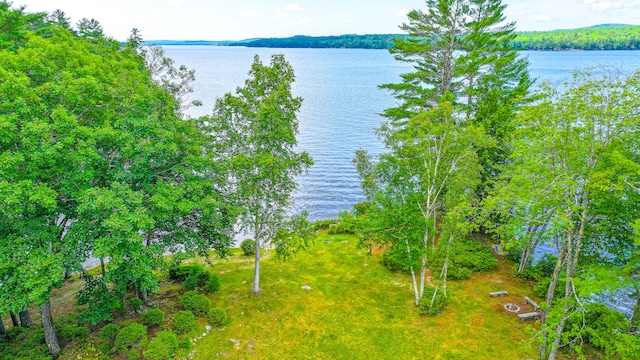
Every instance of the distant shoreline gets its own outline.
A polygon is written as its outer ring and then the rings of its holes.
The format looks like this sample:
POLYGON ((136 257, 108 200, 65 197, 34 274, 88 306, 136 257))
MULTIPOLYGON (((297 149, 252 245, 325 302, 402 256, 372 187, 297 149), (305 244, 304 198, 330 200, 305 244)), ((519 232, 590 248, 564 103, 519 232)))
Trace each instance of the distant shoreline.
MULTIPOLYGON (((613 25, 609 24, 585 28, 565 30, 517 32, 515 39, 511 41, 511 45, 518 50, 566 51, 629 50, 640 50, 640 26, 634 25, 613 25)), ((187 46, 191 45, 208 46, 226 46, 272 48, 305 48, 326 49, 330 48, 355 49, 388 49, 393 47, 394 39, 400 38, 409 39, 407 34, 378 34, 352 35, 326 36, 305 36, 301 35, 284 38, 255 38, 236 41, 188 40, 152 40, 142 42, 146 46, 167 46, 174 45, 187 46)))

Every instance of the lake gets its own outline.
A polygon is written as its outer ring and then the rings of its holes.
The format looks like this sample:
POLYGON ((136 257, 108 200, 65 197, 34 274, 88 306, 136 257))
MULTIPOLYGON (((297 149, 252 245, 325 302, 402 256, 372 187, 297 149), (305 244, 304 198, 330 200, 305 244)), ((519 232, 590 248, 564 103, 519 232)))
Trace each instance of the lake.
MULTIPOLYGON (((193 99, 201 100, 204 106, 190 109, 189 116, 200 116, 210 114, 217 98, 243 84, 255 55, 259 55, 264 62, 268 62, 271 54, 282 52, 295 70, 296 81, 293 87, 293 94, 304 99, 299 116, 299 150, 308 151, 315 163, 307 175, 300 177, 298 190, 294 194, 296 201, 296 210, 306 209, 312 219, 336 218, 340 211, 351 209, 354 203, 364 200, 357 174, 351 162, 357 148, 367 149, 371 154, 378 154, 384 150, 374 131, 384 119, 379 114, 387 108, 395 105, 396 101, 389 92, 378 88, 380 84, 398 82, 400 74, 411 69, 407 65, 396 60, 385 50, 339 49, 281 49, 201 46, 165 46, 166 55, 175 60, 176 64, 183 64, 196 71, 193 99)), ((605 64, 622 67, 629 70, 640 68, 640 52, 628 51, 567 51, 559 52, 537 51, 520 52, 530 60, 530 74, 540 82, 544 81, 559 85, 571 78, 573 70, 581 68, 605 64)))

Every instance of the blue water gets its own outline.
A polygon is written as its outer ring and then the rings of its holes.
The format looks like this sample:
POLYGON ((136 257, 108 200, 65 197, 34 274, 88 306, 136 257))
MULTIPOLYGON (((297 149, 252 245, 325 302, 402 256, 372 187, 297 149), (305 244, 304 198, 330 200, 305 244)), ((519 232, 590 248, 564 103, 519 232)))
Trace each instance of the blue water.
MULTIPOLYGON (((263 61, 268 61, 271 54, 283 52, 295 71, 296 77, 293 92, 304 99, 298 119, 300 123, 299 149, 306 151, 311 155, 315 163, 307 175, 299 178, 299 186, 295 194, 297 210, 306 209, 312 219, 336 218, 340 211, 349 209, 357 202, 364 200, 356 172, 351 163, 355 150, 359 148, 367 149, 371 154, 377 154, 384 150, 374 131, 384 119, 379 115, 384 109, 395 105, 396 101, 389 92, 378 88, 380 84, 399 81, 399 75, 409 70, 408 65, 396 61, 386 50, 336 49, 279 49, 199 46, 165 46, 166 54, 180 64, 196 70, 193 99, 201 100, 205 105, 189 110, 191 117, 210 114, 217 98, 243 84, 255 54, 259 55, 263 61)), ((640 53, 631 51, 572 51, 568 52, 521 52, 529 59, 531 75, 539 81, 546 81, 558 86, 570 79, 574 69, 605 64, 619 66, 632 70, 640 67, 640 53)))

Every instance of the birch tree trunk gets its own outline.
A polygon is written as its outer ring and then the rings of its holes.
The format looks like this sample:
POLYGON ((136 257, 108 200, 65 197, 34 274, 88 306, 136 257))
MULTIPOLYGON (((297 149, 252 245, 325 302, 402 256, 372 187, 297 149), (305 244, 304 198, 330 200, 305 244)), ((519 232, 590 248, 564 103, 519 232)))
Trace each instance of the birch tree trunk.
POLYGON ((260 239, 256 231, 255 236, 255 262, 254 277, 253 290, 252 288, 253 293, 258 293, 260 290, 259 284, 260 274, 260 239))

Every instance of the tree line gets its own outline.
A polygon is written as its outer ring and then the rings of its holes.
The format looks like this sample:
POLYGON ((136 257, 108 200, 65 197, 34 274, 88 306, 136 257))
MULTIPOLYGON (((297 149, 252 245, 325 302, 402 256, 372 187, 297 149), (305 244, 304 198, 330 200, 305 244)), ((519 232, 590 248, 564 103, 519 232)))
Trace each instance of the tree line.
MULTIPOLYGON (((630 26, 595 27, 565 30, 516 32, 514 37, 509 44, 519 50, 635 50, 640 49, 640 26, 630 26)), ((400 38, 405 40, 409 37, 405 34, 370 34, 368 35, 356 35, 322 36, 317 37, 300 35, 286 38, 270 38, 250 39, 239 42, 220 42, 211 45, 226 46, 266 47, 271 48, 343 48, 366 49, 388 49, 394 47, 394 39, 400 38)))

